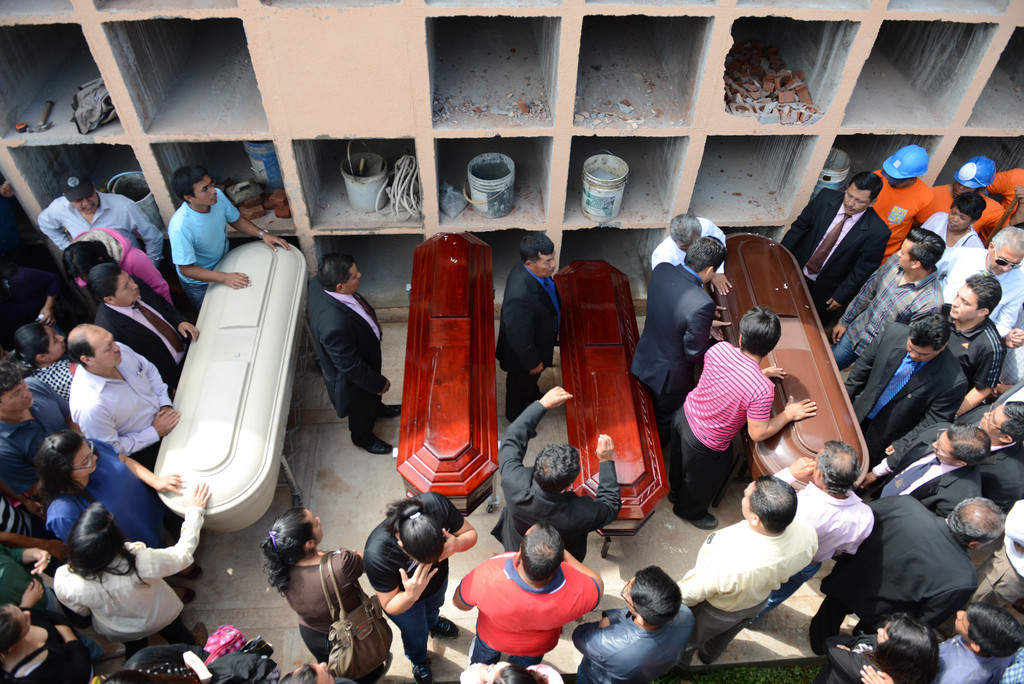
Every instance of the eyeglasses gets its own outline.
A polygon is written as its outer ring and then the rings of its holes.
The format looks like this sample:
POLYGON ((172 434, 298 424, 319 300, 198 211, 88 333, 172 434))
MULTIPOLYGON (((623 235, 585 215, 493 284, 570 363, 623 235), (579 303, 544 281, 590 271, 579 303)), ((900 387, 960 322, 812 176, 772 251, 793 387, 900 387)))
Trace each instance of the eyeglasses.
POLYGON ((1012 270, 1021 267, 1021 262, 1013 262, 1009 261, 1001 257, 997 257, 994 259, 994 263, 1002 267, 1008 267, 1012 270))
POLYGON ((88 439, 84 441, 87 443, 90 449, 86 465, 78 466, 72 466, 71 470, 83 470, 90 469, 93 465, 96 459, 95 447, 93 441, 88 439))
POLYGON ((626 583, 620 593, 620 596, 630 609, 635 610, 635 607, 632 601, 628 598, 626 593, 628 588, 629 590, 634 583, 634 579, 632 579, 626 583))

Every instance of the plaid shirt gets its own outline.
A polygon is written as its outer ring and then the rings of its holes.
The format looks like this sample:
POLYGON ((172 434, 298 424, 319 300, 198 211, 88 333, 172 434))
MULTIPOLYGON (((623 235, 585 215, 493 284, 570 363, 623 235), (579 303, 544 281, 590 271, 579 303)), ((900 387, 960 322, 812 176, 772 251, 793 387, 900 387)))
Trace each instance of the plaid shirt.
POLYGON ((891 323, 895 321, 908 324, 913 320, 923 315, 940 309, 944 303, 935 270, 919 282, 899 284, 904 272, 898 267, 899 253, 890 256, 871 276, 848 307, 841 319, 840 324, 847 328, 846 335, 852 344, 854 353, 861 354, 871 341, 891 323))

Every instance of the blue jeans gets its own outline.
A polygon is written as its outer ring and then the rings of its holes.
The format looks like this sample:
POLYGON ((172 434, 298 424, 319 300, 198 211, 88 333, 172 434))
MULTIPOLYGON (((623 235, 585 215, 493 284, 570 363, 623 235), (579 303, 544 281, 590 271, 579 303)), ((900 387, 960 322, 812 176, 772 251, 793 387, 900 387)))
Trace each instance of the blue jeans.
MULTIPOLYGON (((481 663, 491 665, 497 663, 501 660, 501 652, 487 645, 477 634, 471 646, 469 655, 471 664, 481 663)), ((508 659, 509 663, 525 668, 542 663, 543 656, 528 656, 510 655, 508 659)))
POLYGON ((405 654, 414 666, 427 662, 427 644, 430 631, 438 624, 440 607, 444 602, 445 593, 447 586, 447 579, 443 584, 434 594, 427 596, 422 596, 406 612, 396 615, 386 613, 388 617, 400 630, 405 654))
POLYGON ((787 580, 779 589, 773 591, 770 595, 765 605, 761 611, 751 622, 758 620, 794 594, 796 590, 815 575, 821 567, 822 562, 812 562, 787 580))
POLYGON ((831 348, 832 353, 839 369, 842 370, 852 365, 859 358, 859 354, 854 351, 852 343, 847 332, 838 343, 834 344, 831 348))
POLYGON ((193 283, 187 282, 179 276, 179 280, 184 291, 190 301, 198 312, 201 308, 209 283, 203 282, 193 283))

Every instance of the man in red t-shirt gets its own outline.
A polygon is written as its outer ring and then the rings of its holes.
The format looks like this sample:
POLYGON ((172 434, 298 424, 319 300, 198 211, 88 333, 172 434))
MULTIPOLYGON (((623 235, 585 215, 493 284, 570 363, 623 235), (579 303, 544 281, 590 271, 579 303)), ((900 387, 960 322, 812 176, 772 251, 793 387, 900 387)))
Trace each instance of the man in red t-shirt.
POLYGON ((462 610, 478 609, 477 634, 470 650, 470 663, 493 664, 499 662, 502 653, 508 654, 510 663, 526 667, 540 663, 544 655, 556 646, 563 626, 595 609, 603 592, 603 582, 597 573, 583 565, 566 551, 558 531, 547 522, 538 522, 526 531, 518 552, 506 552, 483 562, 464 577, 453 597, 454 606, 462 610))

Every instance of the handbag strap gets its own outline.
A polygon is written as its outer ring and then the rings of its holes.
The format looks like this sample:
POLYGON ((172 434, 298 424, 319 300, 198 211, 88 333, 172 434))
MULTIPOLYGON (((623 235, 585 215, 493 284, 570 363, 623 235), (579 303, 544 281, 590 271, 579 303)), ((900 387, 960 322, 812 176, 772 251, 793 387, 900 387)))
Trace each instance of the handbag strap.
POLYGON ((331 558, 333 554, 328 553, 321 558, 319 568, 320 579, 324 595, 330 611, 332 622, 336 622, 347 617, 347 611, 345 610, 341 599, 340 592, 333 569, 329 567, 331 558), (329 568, 329 574, 336 598, 336 604, 340 614, 335 609, 335 603, 330 596, 324 574, 325 567, 329 568))

